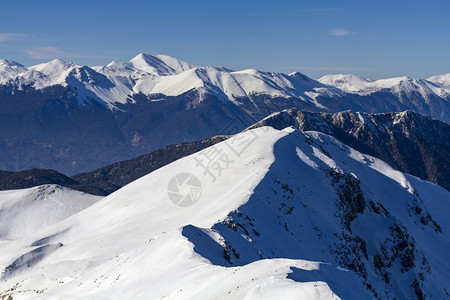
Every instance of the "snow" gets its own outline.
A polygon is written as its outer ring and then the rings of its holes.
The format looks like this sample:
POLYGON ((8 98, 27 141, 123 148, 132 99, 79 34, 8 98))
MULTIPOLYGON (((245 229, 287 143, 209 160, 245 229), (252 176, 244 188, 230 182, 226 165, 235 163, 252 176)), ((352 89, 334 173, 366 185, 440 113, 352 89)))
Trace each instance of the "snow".
POLYGON ((432 94, 434 94, 445 99, 449 97, 450 93, 450 88, 449 81, 450 76, 444 75, 432 77, 426 80, 422 79, 415 79, 405 76, 392 78, 382 79, 374 81, 354 75, 336 74, 338 75, 327 75, 318 79, 318 81, 326 85, 337 87, 348 93, 354 93, 362 95, 368 95, 385 89, 389 90, 398 95, 404 92, 408 94, 416 93, 416 92, 426 99, 432 94))
MULTIPOLYGON (((427 258, 432 275, 425 275, 424 291, 443 297, 442 287, 448 287, 444 280, 450 273, 443 254, 448 250, 450 223, 446 215, 450 199, 447 190, 394 170, 381 161, 353 150, 330 136, 316 132, 300 132, 291 128, 280 130, 263 127, 244 132, 218 144, 176 161, 137 180, 75 214, 32 234, 1 243, 0 267, 5 270, 0 279, 0 296, 7 296, 12 291, 15 299, 89 298, 102 299, 141 298, 194 299, 291 299, 301 296, 307 299, 370 298, 370 293, 354 271, 349 271, 331 250, 348 248, 347 241, 341 240, 343 227, 336 202, 340 181, 334 181, 330 174, 357 177, 367 202, 381 203, 390 214, 386 216, 365 208, 350 225, 353 232, 346 235, 357 235, 366 241, 369 257, 365 262, 369 281, 382 298, 409 298, 413 296, 409 280, 420 266, 403 274, 396 263, 390 268, 392 285, 388 290, 372 266, 373 257, 389 231, 389 224, 402 224, 415 236, 417 262, 422 256, 427 258), (180 207, 171 202, 169 193, 171 178, 180 173, 191 173, 201 182, 201 196, 192 206, 180 207), (443 235, 416 221, 409 210, 411 204, 422 206, 442 228, 443 235), (240 221, 234 230, 225 225, 240 221), (224 257, 224 250, 230 251, 229 262, 224 257), (231 247, 240 255, 232 254, 231 247)), ((36 215, 46 219, 50 213, 37 210, 36 215)), ((350 253, 346 257, 352 259, 354 254, 350 253)))
POLYGON ((161 54, 159 55, 155 55, 156 59, 157 58, 173 69, 177 74, 183 72, 187 71, 191 69, 196 68, 197 67, 186 62, 172 57, 167 55, 163 55, 161 54))
POLYGON ((427 79, 429 81, 435 83, 440 84, 446 87, 450 87, 450 73, 446 73, 448 74, 444 74, 436 76, 431 77, 427 79))
POLYGON ((130 60, 131 65, 135 68, 154 75, 164 76, 177 74, 186 71, 195 67, 185 62, 166 55, 151 55, 142 53, 130 60))
POLYGON ((45 185, 22 190, 0 191, 0 221, 0 240, 5 239, 14 239, 26 237, 66 218, 86 208, 102 198, 54 185, 45 185))
POLYGON ((8 60, 0 60, 0 82, 2 82, 7 79, 18 75, 26 71, 26 67, 16 62, 8 60))
POLYGON ((42 89, 49 86, 58 85, 68 86, 75 89, 81 104, 86 103, 89 97, 111 108, 115 108, 115 103, 126 103, 130 96, 140 93, 147 95, 156 94, 163 94, 167 96, 177 96, 188 91, 195 89, 215 95, 224 101, 234 101, 240 97, 250 97, 254 94, 266 94, 273 97, 292 97, 312 99, 321 95, 343 95, 338 89, 327 87, 299 73, 286 74, 263 72, 252 69, 240 71, 234 71, 220 67, 197 67, 188 63, 166 55, 153 55, 141 53, 128 62, 112 62, 106 66, 87 67, 66 62, 59 59, 27 68, 24 67, 15 72, 11 72, 11 67, 0 67, 0 72, 2 82, 11 82, 20 88, 24 85, 31 85, 38 89, 42 89), (90 74, 89 76, 98 80, 86 80, 85 76, 81 76, 83 72, 90 74))

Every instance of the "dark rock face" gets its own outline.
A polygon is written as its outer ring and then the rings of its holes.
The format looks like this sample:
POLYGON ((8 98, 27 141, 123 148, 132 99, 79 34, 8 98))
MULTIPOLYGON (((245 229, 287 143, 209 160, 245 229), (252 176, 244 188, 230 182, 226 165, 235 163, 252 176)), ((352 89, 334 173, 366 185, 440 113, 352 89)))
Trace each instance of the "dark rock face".
POLYGON ((0 171, 0 190, 7 190, 28 188, 41 185, 48 184, 57 184, 63 186, 67 186, 72 185, 78 183, 76 181, 58 172, 53 170, 32 169, 18 172, 0 171))
POLYGON ((439 185, 450 190, 450 124, 424 116, 411 111, 400 113, 371 114, 346 111, 333 114, 300 112, 296 108, 273 115, 253 126, 261 126, 266 125, 281 129, 287 126, 293 126, 303 131, 319 131, 331 135, 359 151, 379 158, 388 163, 393 167, 399 170, 416 176, 439 185))

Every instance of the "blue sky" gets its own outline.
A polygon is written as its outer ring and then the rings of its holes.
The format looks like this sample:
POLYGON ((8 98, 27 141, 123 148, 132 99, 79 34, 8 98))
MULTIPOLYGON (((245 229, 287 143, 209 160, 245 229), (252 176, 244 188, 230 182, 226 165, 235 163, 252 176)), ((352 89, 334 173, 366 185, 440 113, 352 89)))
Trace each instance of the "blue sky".
POLYGON ((107 64, 112 60, 125 61, 142 52, 154 54, 167 54, 200 66, 225 66, 232 69, 253 68, 268 71, 289 73, 299 71, 314 78, 327 74, 352 73, 375 79, 406 75, 417 79, 450 72, 450 0, 412 1, 287 1, 283 0, 273 1, 234 0, 222 1, 170 1, 106 1, 2 0, 0 8, 0 58, 18 61, 26 65, 30 65, 59 58, 89 66, 107 64))

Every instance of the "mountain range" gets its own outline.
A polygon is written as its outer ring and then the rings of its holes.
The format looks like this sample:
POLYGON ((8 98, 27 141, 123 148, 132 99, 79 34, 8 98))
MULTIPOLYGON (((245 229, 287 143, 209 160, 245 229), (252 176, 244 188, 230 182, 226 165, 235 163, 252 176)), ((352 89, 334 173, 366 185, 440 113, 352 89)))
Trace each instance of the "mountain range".
MULTIPOLYGON (((91 196, 52 185, 22 190, 0 192, 0 216, 8 215, 8 222, 2 223, 0 233, 0 297, 46 299, 76 297, 102 299, 120 298, 193 299, 272 299, 276 298, 329 299, 448 299, 450 269, 446 256, 450 242, 448 213, 450 193, 441 187, 394 169, 381 160, 359 152, 333 137, 322 132, 298 130, 303 113, 291 109, 269 117, 252 128, 168 164, 132 182, 104 198, 91 196), (296 123, 283 129, 275 129, 282 119, 296 123)), ((347 112, 342 114, 364 119, 367 125, 385 119, 401 122, 402 115, 371 116, 347 112)), ((330 128, 335 116, 303 114, 309 118, 323 119, 324 128, 330 128)), ((396 129, 385 125, 397 137, 396 129)))
POLYGON ((425 79, 414 79, 403 77, 372 81, 352 75, 330 75, 314 80, 298 72, 287 74, 249 70, 235 71, 222 67, 199 67, 165 55, 140 54, 128 62, 112 62, 106 66, 91 67, 78 65, 57 59, 50 62, 29 67, 7 60, 0 60, 0 169, 12 171, 34 168, 54 169, 69 175, 85 172, 119 161, 132 158, 172 144, 202 140, 218 134, 235 134, 272 113, 291 108, 296 108, 303 111, 332 113, 348 109, 371 113, 411 110, 446 122, 450 121, 450 75, 446 74, 425 79))
POLYGON ((448 211, 450 206, 450 74, 425 79, 395 78, 374 81, 353 75, 330 75, 314 80, 300 73, 284 74, 251 70, 235 71, 222 67, 198 67, 168 56, 140 54, 128 62, 113 62, 106 66, 88 67, 58 60, 30 67, 9 61, 0 61, 0 170, 0 232, 0 299, 52 299, 56 298, 135 299, 272 299, 276 298, 329 299, 444 299, 450 296, 450 268, 446 256, 450 243, 448 211))

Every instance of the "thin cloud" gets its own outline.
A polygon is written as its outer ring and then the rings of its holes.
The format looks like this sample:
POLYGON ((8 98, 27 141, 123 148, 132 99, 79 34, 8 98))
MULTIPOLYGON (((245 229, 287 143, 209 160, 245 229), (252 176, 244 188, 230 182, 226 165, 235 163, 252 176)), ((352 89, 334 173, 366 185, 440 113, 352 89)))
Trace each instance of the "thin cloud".
POLYGON ((336 8, 310 8, 308 9, 303 10, 306 12, 324 12, 335 11, 338 9, 336 8))
POLYGON ((356 34, 356 32, 344 29, 333 29, 328 32, 329 35, 339 37, 345 36, 352 35, 356 34))
POLYGON ((76 54, 64 51, 56 47, 48 46, 44 47, 39 47, 25 51, 28 55, 30 58, 37 59, 46 59, 65 58, 69 58, 78 57, 78 55, 76 54))
POLYGON ((27 36, 28 35, 17 33, 0 33, 0 42, 12 41, 17 40, 25 39, 27 36))

